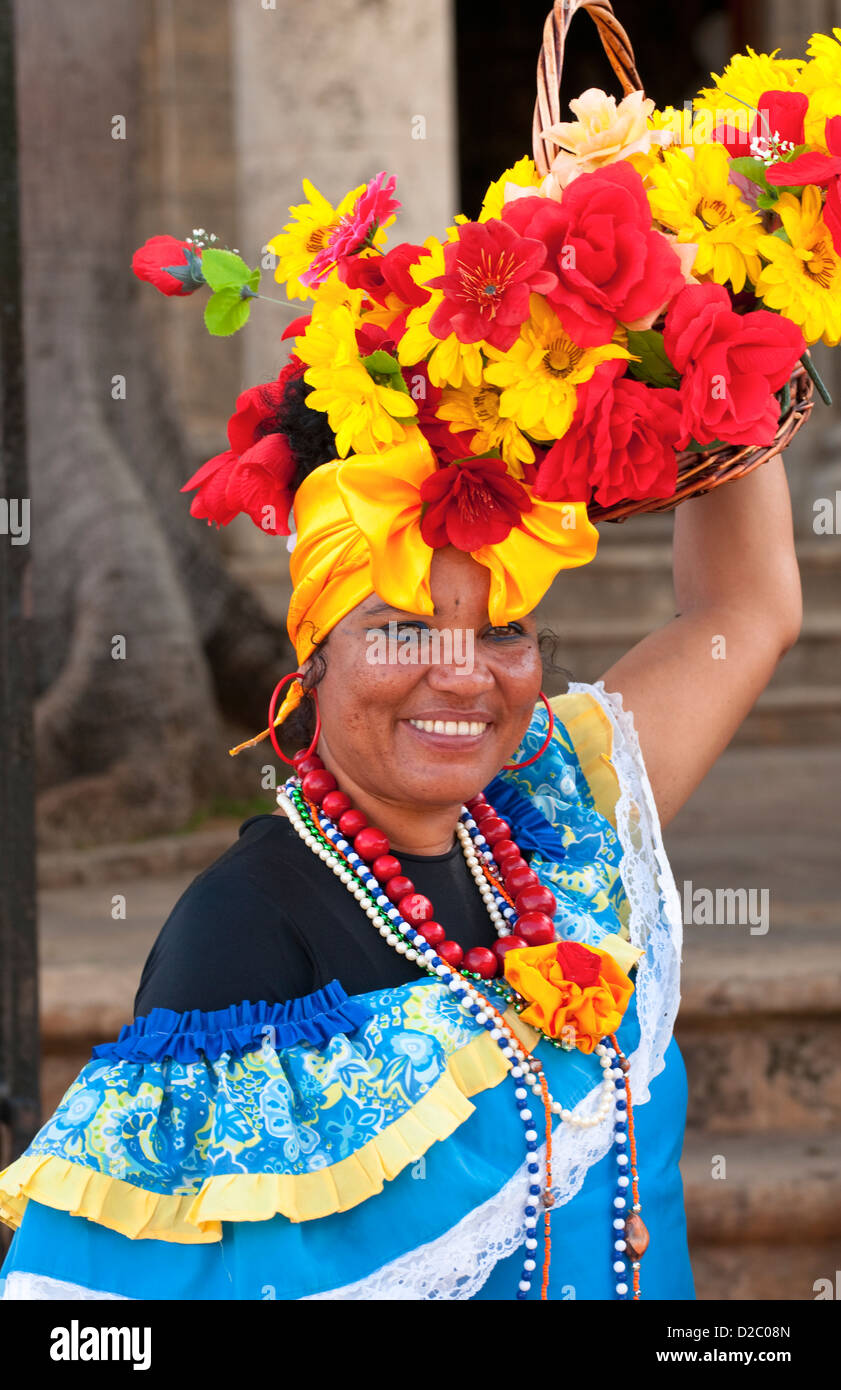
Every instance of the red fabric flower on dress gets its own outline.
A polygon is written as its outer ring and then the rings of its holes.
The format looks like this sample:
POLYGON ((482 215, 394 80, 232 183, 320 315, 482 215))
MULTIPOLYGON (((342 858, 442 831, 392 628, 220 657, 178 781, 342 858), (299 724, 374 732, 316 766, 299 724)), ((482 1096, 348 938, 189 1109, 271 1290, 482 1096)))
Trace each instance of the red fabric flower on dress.
POLYGON ((609 507, 624 499, 664 498, 673 495, 677 480, 676 442, 682 430, 680 393, 670 388, 655 388, 621 375, 625 365, 622 361, 600 364, 589 381, 578 389, 576 413, 567 433, 553 445, 538 468, 536 495, 554 501, 589 501, 593 493, 598 504, 609 507))
POLYGON ((721 285, 706 283, 687 286, 676 298, 665 317, 664 346, 670 361, 681 374, 682 432, 678 447, 683 447, 692 437, 703 446, 718 440, 739 445, 764 445, 773 442, 781 409, 773 394, 789 380, 793 367, 806 348, 801 330, 787 317, 763 309, 740 315, 732 311, 729 295, 721 285))
POLYGON ((340 278, 348 260, 373 243, 373 238, 378 228, 403 205, 392 196, 396 183, 396 176, 389 177, 383 170, 367 185, 348 214, 342 218, 338 226, 312 261, 309 269, 299 277, 306 286, 315 286, 328 277, 335 264, 338 268, 340 278))
POLYGON ((137 277, 152 284, 166 296, 185 296, 191 294, 205 282, 200 270, 201 249, 168 235, 160 235, 148 239, 133 255, 131 265, 133 271, 137 277))
POLYGON ((634 324, 663 308, 685 283, 679 257, 665 236, 652 227, 650 208, 641 177, 627 162, 621 162, 579 176, 565 189, 561 202, 537 196, 520 197, 504 207, 502 218, 524 236, 537 238, 547 246, 547 267, 556 274, 557 285, 545 294, 567 333, 583 348, 609 343, 617 323, 634 324))
POLYGON ((276 381, 250 388, 239 395, 235 412, 228 422, 229 449, 206 462, 182 488, 182 492, 197 489, 190 508, 191 515, 222 527, 237 515, 244 511, 266 534, 289 535, 288 518, 293 499, 292 482, 297 464, 285 435, 276 428, 277 411, 289 380, 304 373, 305 363, 293 356, 276 381))
POLYGON ((491 219, 483 223, 460 224, 458 239, 443 246, 446 273, 425 282, 427 288, 443 290, 444 297, 429 319, 429 332, 442 339, 454 333, 461 343, 487 342, 505 352, 518 338, 520 325, 530 316, 529 296, 532 292, 545 293, 557 285, 557 276, 543 268, 547 250, 538 240, 520 235, 503 221, 491 219))
MULTIPOLYGON (((712 138, 725 146, 732 157, 744 157, 752 155, 751 144, 755 138, 771 143, 776 140, 790 142, 793 148, 804 142, 804 120, 808 107, 808 98, 802 93, 780 90, 768 90, 759 97, 756 114, 748 131, 721 120, 716 121, 712 138)), ((792 184, 804 181, 790 180, 792 184)))
POLYGON ((504 460, 492 457, 462 459, 438 470, 421 483, 420 496, 425 508, 420 526, 423 539, 429 547, 438 548, 450 545, 468 552, 502 542, 518 522, 523 512, 531 509, 531 502, 523 486, 509 475, 504 460))
POLYGON ((830 153, 826 155, 818 151, 807 152, 788 162, 782 161, 771 165, 766 172, 767 182, 772 185, 793 187, 811 185, 827 188, 826 198, 823 209, 823 217, 830 231, 836 253, 841 257, 841 116, 835 116, 825 122, 825 140, 830 153))

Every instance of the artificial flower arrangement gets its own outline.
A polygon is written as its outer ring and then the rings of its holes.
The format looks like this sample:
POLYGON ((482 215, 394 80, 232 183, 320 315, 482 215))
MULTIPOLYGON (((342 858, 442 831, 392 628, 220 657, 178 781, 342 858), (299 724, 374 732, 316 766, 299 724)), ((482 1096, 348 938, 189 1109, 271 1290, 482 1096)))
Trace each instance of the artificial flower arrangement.
MULTIPOLYGON (((268 242, 277 283, 309 309, 281 334, 295 349, 276 380, 242 392, 228 426, 229 448, 204 464, 181 490, 194 492, 191 514, 223 527, 242 511, 268 532, 288 535, 297 459, 276 419, 290 381, 303 377, 307 407, 326 416, 337 456, 386 454, 418 428, 432 449, 436 468, 421 484, 422 535, 429 546, 455 545, 468 550, 499 542, 537 502, 584 502, 594 515, 676 495, 682 462, 711 449, 770 447, 791 406, 789 379, 806 371, 826 399, 807 346, 841 341, 841 29, 811 36, 805 59, 739 53, 685 111, 659 110, 638 90, 617 101, 594 88, 569 104, 575 118, 540 131, 558 150, 544 177, 526 156, 489 185, 476 221, 459 214, 443 236, 386 248, 386 234, 400 206, 386 172, 348 192, 334 208, 309 181, 282 232, 268 242)), ((133 256, 133 271, 169 296, 209 289, 204 322, 212 334, 229 335, 246 323, 262 274, 198 229, 191 238, 153 237, 133 256)))

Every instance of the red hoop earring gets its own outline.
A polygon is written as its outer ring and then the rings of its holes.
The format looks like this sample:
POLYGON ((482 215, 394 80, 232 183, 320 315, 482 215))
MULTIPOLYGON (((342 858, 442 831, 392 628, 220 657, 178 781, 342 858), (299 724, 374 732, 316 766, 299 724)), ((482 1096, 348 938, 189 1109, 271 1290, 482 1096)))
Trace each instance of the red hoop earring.
POLYGON ((526 767, 539 759, 547 749, 553 734, 555 721, 553 711, 547 698, 541 689, 539 694, 546 708, 549 718, 549 728, 545 739, 539 750, 533 755, 522 762, 503 765, 503 770, 515 770, 526 767))
MULTIPOLYGON (((271 698, 269 708, 269 734, 273 747, 279 758, 291 766, 295 766, 295 760, 287 757, 280 748, 275 733, 275 715, 278 697, 281 690, 288 682, 297 679, 302 680, 306 673, 297 671, 282 678, 276 686, 271 698)), ((317 692, 314 686, 311 692, 314 698, 316 707, 316 726, 314 736, 310 745, 303 757, 311 756, 317 745, 321 730, 321 723, 317 692)), ((300 759, 301 755, 295 757, 300 759)))

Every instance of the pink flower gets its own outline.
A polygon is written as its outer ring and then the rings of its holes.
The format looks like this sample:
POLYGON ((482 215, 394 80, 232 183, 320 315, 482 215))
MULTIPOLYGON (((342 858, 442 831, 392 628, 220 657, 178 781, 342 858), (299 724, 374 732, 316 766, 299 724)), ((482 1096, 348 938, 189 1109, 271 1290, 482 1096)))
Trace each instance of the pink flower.
POLYGON ((360 195, 349 214, 343 217, 325 245, 314 258, 308 270, 300 276, 301 282, 308 286, 316 285, 328 277, 335 264, 338 268, 340 279, 348 259, 358 254, 364 247, 373 245, 374 233, 403 205, 391 196, 396 185, 396 178, 382 171, 367 186, 360 195))
POLYGON ((518 338, 520 325, 530 316, 529 298, 531 293, 547 293, 557 285, 557 275, 542 267, 547 255, 545 246, 536 238, 521 235, 504 221, 490 219, 483 223, 460 224, 458 239, 443 246, 446 274, 425 281, 427 288, 441 288, 445 296, 430 318, 429 331, 443 340, 453 332, 461 343, 485 341, 505 352, 518 338))

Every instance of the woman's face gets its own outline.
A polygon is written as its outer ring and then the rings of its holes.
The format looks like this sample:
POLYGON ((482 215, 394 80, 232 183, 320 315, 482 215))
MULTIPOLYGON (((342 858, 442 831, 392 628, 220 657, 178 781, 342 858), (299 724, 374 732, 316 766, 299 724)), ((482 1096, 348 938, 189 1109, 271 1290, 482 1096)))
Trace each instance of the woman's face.
POLYGON ((542 671, 534 619, 530 616, 502 627, 492 627, 488 615, 489 570, 464 553, 451 548, 435 551, 429 579, 435 614, 423 617, 392 608, 374 594, 332 629, 325 651, 326 671, 317 687, 323 728, 319 751, 342 785, 342 774, 372 795, 406 805, 448 806, 461 803, 481 789, 513 755, 528 725, 540 687, 542 671))

